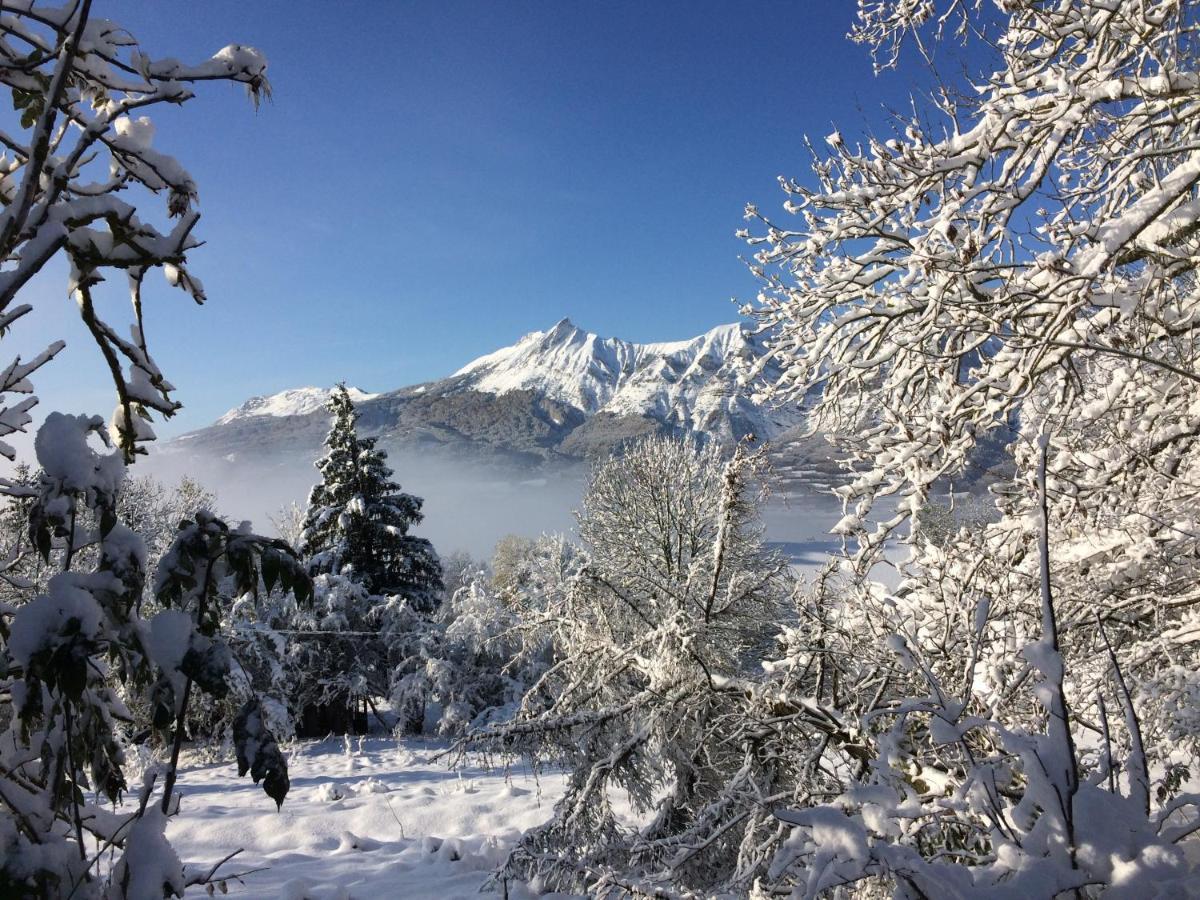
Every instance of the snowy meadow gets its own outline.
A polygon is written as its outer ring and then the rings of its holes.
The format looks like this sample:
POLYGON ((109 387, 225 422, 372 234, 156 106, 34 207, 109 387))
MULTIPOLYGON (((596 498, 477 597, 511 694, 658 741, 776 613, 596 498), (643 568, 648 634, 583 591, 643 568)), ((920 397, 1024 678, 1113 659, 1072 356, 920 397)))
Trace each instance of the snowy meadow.
POLYGON ((229 896, 320 899, 349 897, 462 898, 476 896, 525 830, 542 823, 561 793, 561 776, 547 773, 538 778, 527 768, 463 766, 454 769, 434 759, 447 743, 376 736, 305 742, 288 755, 292 787, 286 807, 279 812, 261 803, 250 786, 230 782, 227 762, 187 766, 181 778, 182 807, 190 813, 173 819, 166 836, 187 860, 217 862, 234 846, 244 850, 225 867, 231 874, 246 873, 225 883, 229 896))

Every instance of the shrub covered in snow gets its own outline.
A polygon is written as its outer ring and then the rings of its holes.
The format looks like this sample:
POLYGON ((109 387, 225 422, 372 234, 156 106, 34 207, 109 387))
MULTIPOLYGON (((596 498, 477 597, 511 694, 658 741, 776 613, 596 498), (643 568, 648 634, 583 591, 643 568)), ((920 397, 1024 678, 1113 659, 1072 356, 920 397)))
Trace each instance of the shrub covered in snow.
POLYGON ((569 566, 574 553, 562 538, 546 538, 526 544, 521 564, 528 575, 517 596, 515 584, 497 585, 495 577, 480 568, 463 576, 464 583, 440 608, 422 632, 408 641, 408 652, 392 672, 391 705, 401 714, 400 728, 410 732, 429 731, 444 735, 457 735, 511 717, 553 659, 554 649, 548 635, 526 623, 520 602, 547 595, 548 581, 561 576, 564 565, 569 566))
MULTIPOLYGON (((226 584, 239 595, 257 590, 261 579, 307 597, 307 578, 292 551, 277 541, 230 528, 204 511, 183 522, 158 567, 154 588, 160 611, 147 621, 140 613, 145 571, 145 546, 139 537, 115 517, 125 468, 118 452, 100 452, 88 440, 104 434, 102 419, 51 413, 40 430, 35 444, 42 473, 30 510, 30 530, 45 564, 55 559, 61 570, 48 581, 46 592, 2 611, 11 621, 0 623, 11 716, 0 745, 7 843, 0 880, 18 893, 56 894, 95 887, 85 851, 85 833, 126 848, 126 855, 113 870, 110 885, 120 897, 156 878, 147 873, 174 857, 145 848, 165 846, 161 824, 146 810, 154 778, 144 786, 138 811, 120 814, 106 810, 85 791, 115 803, 126 787, 124 743, 143 723, 173 734, 162 786, 161 816, 172 812, 179 753, 187 732, 189 701, 195 690, 221 699, 229 693, 234 660, 221 629, 226 584), (135 697, 150 716, 148 724, 136 721, 120 695, 135 697), (74 568, 83 549, 90 549, 93 566, 74 568)), ((266 765, 273 743, 257 716, 256 727, 234 737, 240 751, 260 761, 251 771, 278 803, 286 792, 286 770, 276 750, 266 765)), ((167 884, 174 886, 183 878, 177 859, 167 884)))

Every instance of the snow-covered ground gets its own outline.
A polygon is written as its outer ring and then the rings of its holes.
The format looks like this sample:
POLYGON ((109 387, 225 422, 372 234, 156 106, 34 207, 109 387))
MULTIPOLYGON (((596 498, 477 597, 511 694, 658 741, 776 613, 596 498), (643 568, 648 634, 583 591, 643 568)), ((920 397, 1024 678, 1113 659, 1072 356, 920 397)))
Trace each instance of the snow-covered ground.
MULTIPOLYGON (((533 777, 528 769, 487 770, 471 764, 454 770, 433 758, 445 745, 380 737, 353 740, 349 753, 342 739, 296 743, 289 756, 291 790, 281 810, 247 777, 238 779, 233 761, 190 767, 180 772, 178 788, 183 795, 181 812, 169 825, 168 837, 190 869, 208 866, 241 847, 243 851, 219 870, 228 873, 260 870, 227 883, 229 896, 263 898, 364 898, 370 900, 474 897, 521 832, 548 819, 563 784, 559 775, 533 777)), ((192 888, 188 896, 204 896, 203 888, 192 888)), ((510 896, 522 896, 519 887, 510 896)))

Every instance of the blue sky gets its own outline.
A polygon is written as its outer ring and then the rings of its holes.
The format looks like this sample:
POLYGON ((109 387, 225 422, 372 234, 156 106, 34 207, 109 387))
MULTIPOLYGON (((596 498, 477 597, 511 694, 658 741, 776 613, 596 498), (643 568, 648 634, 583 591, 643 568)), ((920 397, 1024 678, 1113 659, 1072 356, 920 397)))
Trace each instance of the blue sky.
MULTIPOLYGON (((806 132, 818 140, 837 124, 848 137, 883 123, 882 104, 905 105, 915 80, 910 72, 873 77, 867 51, 844 39, 855 10, 851 2, 458 2, 330 3, 212 0, 199 3, 97 0, 94 10, 127 26, 151 54, 198 61, 233 41, 265 50, 276 97, 256 113, 237 87, 213 84, 182 109, 156 113, 157 148, 176 154, 199 182, 203 247, 193 258, 211 299, 203 309, 162 285, 147 296, 149 333, 157 361, 177 387, 186 409, 159 434, 198 428, 250 395, 342 380, 376 392, 445 375, 472 358, 567 316, 589 330, 634 340, 678 340, 737 317, 731 298, 750 299, 757 286, 738 257, 746 248, 733 236, 748 200, 774 213, 783 201, 775 176, 807 172, 806 132)), ((96 353, 73 318, 61 268, 44 274, 33 288, 41 309, 9 339, 23 353, 60 334, 70 349, 37 379, 44 408, 108 413, 112 406, 96 353)))

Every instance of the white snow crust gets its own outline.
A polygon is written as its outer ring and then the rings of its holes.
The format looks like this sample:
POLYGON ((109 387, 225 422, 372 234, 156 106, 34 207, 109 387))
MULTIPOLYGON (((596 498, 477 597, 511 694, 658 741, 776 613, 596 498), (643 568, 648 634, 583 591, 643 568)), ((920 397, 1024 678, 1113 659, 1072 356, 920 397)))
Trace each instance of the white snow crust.
MULTIPOLYGON (((245 850, 220 869, 223 874, 266 867, 226 886, 230 897, 363 898, 403 897, 409 900, 473 898, 522 832, 547 820, 562 789, 562 775, 544 775, 536 780, 523 768, 486 770, 467 765, 457 772, 431 758, 445 745, 376 737, 353 740, 348 752, 341 738, 299 743, 287 750, 291 789, 280 812, 249 779, 237 779, 233 761, 190 767, 180 772, 181 814, 170 820, 166 835, 190 871, 203 869, 237 849, 245 850)), ((521 886, 509 885, 513 900, 532 896, 521 886)), ((192 887, 185 896, 205 897, 204 888, 192 887)))

